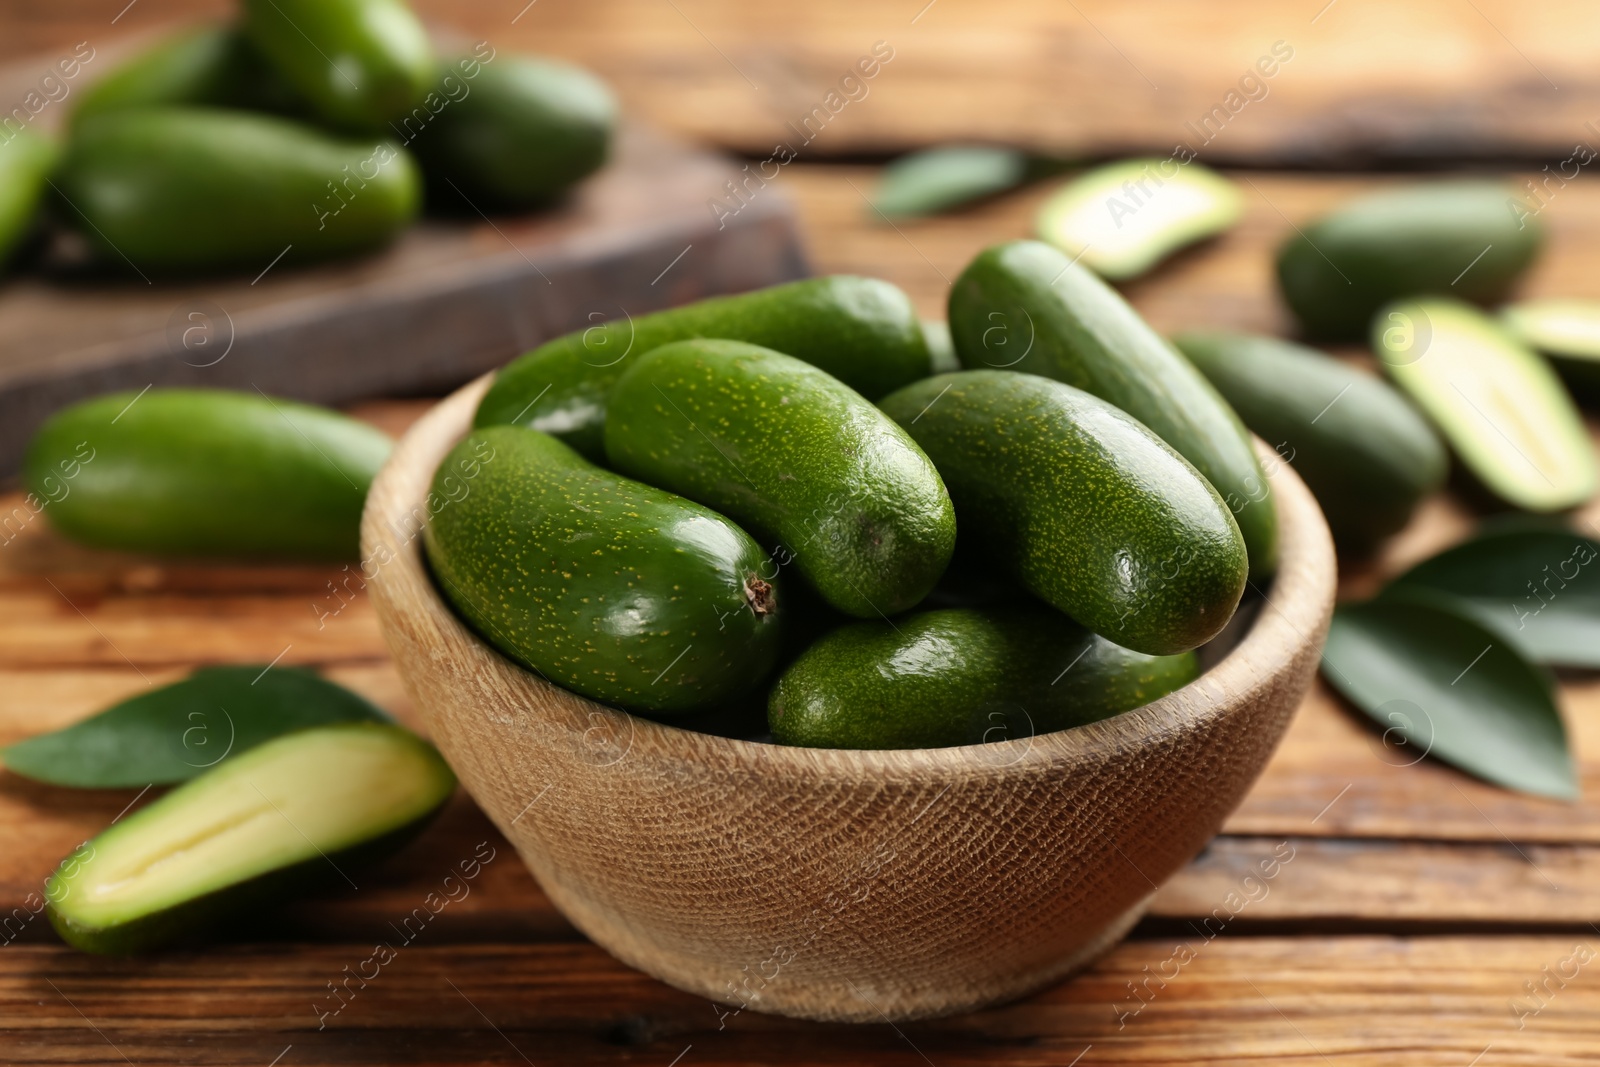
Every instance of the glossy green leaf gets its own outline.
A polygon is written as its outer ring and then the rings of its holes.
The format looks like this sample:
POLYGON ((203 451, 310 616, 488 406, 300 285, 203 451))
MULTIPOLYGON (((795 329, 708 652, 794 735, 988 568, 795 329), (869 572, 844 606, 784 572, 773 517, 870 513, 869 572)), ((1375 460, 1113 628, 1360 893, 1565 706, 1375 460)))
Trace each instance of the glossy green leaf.
POLYGON ((1571 531, 1548 529, 1511 529, 1480 535, 1417 565, 1392 583, 1385 595, 1424 588, 1459 599, 1459 607, 1538 663, 1600 669, 1600 543, 1571 531))
POLYGON ((1405 763, 1432 756, 1485 780, 1521 792, 1573 800, 1580 790, 1563 723, 1554 702, 1552 683, 1547 674, 1529 662, 1496 632, 1450 608, 1450 602, 1418 590, 1336 609, 1323 658, 1323 677, 1383 729, 1386 746, 1402 740, 1405 763))
POLYGON ((1012 149, 978 146, 951 146, 916 152, 896 160, 887 167, 872 198, 872 206, 889 218, 935 214, 1012 188, 1023 182, 1028 175, 1029 159, 1024 153, 1012 149))
POLYGON ((384 712, 359 696, 306 670, 257 665, 203 668, 185 680, 129 699, 64 730, 31 738, 0 750, 6 768, 20 775, 52 784, 83 788, 117 788, 176 783, 192 778, 227 758, 287 732, 335 722, 388 719, 384 712))

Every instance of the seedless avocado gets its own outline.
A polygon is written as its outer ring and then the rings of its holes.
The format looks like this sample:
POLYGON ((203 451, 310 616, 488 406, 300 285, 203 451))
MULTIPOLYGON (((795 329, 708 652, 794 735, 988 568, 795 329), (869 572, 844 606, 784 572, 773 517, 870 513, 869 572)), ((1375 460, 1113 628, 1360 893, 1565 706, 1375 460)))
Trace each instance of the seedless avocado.
POLYGON ((1596 491, 1597 473, 1593 446, 1571 398, 1552 368, 1538 355, 1514 339, 1483 312, 1458 300, 1432 299, 1396 303, 1382 310, 1373 320, 1372 345, 1386 373, 1434 421, 1468 469, 1493 493, 1516 507, 1535 512, 1553 512, 1575 507, 1589 500, 1596 491))
POLYGON ((968 369, 1006 369, 1049 377, 1081 389, 1115 405, 1145 425, 1198 469, 1218 492, 1232 512, 1248 548, 1251 577, 1265 578, 1277 567, 1276 516, 1269 488, 1243 424, 1209 382, 1118 294, 1091 272, 1058 250, 1040 242, 1018 241, 987 248, 966 268, 951 291, 949 321, 959 357, 968 369))
POLYGON ((71 114, 74 124, 95 115, 128 108, 166 106, 204 106, 288 113, 304 109, 304 102, 272 68, 237 25, 208 25, 182 30, 129 59, 84 90, 71 114))
POLYGON ((704 300, 678 308, 636 317, 625 313, 608 321, 595 311, 592 325, 544 344, 502 368, 477 410, 474 425, 518 424, 555 435, 590 459, 604 458, 602 431, 609 390, 634 359, 663 344, 699 337, 739 340, 772 348, 818 366, 872 400, 931 373, 931 356, 914 307, 904 292, 890 283, 863 277, 831 276, 790 283, 739 295, 704 300))
POLYGON ((598 169, 606 160, 616 119, 616 103, 605 83, 579 67, 549 59, 505 54, 482 66, 463 97, 452 100, 424 125, 412 145, 430 181, 442 184, 441 196, 453 191, 480 205, 519 207, 539 204, 598 169))
POLYGON ((907 429, 940 471, 953 499, 962 535, 1040 598, 1116 644, 1154 656, 1192 650, 1218 633, 1232 616, 1245 586, 1248 561, 1238 526, 1215 489, 1184 458, 1127 413, 1079 389, 1038 376, 1004 371, 969 371, 933 377, 899 391, 882 401, 883 410, 907 429))
POLYGON ((244 0, 245 28, 251 40, 270 61, 277 72, 311 103, 322 119, 335 126, 360 131, 384 131, 422 99, 437 71, 426 31, 403 0, 244 0))
POLYGON ((0 145, 0 266, 7 261, 34 229, 49 175, 57 157, 55 146, 43 137, 24 129, 0 145))
POLYGON ((203 108, 135 108, 88 118, 74 132, 59 171, 63 218, 78 225, 106 261, 144 272, 230 267, 264 271, 281 255, 283 262, 306 261, 370 249, 389 241, 418 213, 421 180, 409 154, 382 140, 339 140, 299 124, 271 116, 203 108))
POLYGON ((780 676, 769 697, 768 720, 775 740, 782 744, 854 749, 929 748, 1011 740, 1097 721, 1141 706, 1192 681, 1199 673, 1195 653, 1153 657, 1123 649, 1048 608, 1019 606, 1002 609, 951 609, 910 614, 893 621, 861 622, 836 630, 819 640, 780 676))
POLYGON ((780 577, 760 547, 736 524, 700 505, 595 466, 551 436, 518 427, 491 427, 471 433, 446 456, 435 475, 424 545, 439 587, 458 612, 503 653, 560 686, 632 710, 667 713, 699 710, 748 693, 767 672, 777 656, 782 600, 780 577))
POLYGON ((711 506, 740 522, 768 545, 781 545, 793 555, 796 568, 832 607, 856 617, 875 618, 906 609, 921 600, 941 575, 955 546, 956 526, 950 499, 936 469, 910 436, 861 395, 818 368, 776 351, 737 341, 697 340, 662 346, 640 357, 613 388, 605 428, 606 457, 615 469, 711 506))
POLYGON ((1445 294, 1476 302, 1499 299, 1534 260, 1543 242, 1543 226, 1523 210, 1520 217, 1508 189, 1496 183, 1475 180, 1430 183, 1360 197, 1295 230, 1283 243, 1277 258, 1277 276, 1284 299, 1309 335, 1350 341, 1364 336, 1375 313, 1386 303, 1409 296, 1445 294))
POLYGON ((23 462, 24 479, 54 527, 73 539, 95 546, 173 555, 269 556, 314 559, 354 559, 358 554, 358 526, 368 487, 391 450, 390 439, 375 428, 326 409, 253 393, 184 389, 153 389, 104 395, 69 407, 49 420, 31 441, 23 462))
POLYGON ((1188 332, 1173 338, 1178 347, 1212 382, 1249 427, 1294 467, 1315 495, 1341 548, 1363 553, 1406 524, 1418 502, 1442 487, 1448 471, 1448 454, 1429 424, 1401 395, 1377 377, 1310 349, 1272 338, 1220 332, 1188 332))
POLYGON ((455 777, 433 748, 398 726, 365 721, 321 727, 285 735, 228 760, 119 821, 67 857, 46 884, 49 920, 71 946, 98 954, 132 954, 198 935, 231 919, 276 904, 311 886, 345 883, 363 865, 392 851, 419 831, 453 793, 455 777))

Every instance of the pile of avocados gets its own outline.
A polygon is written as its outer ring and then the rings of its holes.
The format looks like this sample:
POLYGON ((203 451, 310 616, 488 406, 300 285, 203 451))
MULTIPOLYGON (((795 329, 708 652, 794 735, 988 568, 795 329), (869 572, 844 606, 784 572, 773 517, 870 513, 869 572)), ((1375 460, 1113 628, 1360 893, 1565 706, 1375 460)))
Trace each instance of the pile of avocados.
POLYGON ((303 263, 367 251, 387 243, 417 217, 425 201, 444 212, 466 214, 543 206, 606 162, 617 110, 607 86, 581 68, 541 57, 497 53, 487 42, 437 57, 421 24, 401 0, 243 0, 239 22, 187 29, 127 61, 82 92, 60 148, 32 129, 5 132, 0 168, 0 259, 27 243, 44 214, 81 234, 100 263, 145 275, 227 270, 261 271, 276 262, 303 263))
POLYGON ((1275 564, 1275 511, 1247 432, 1215 388, 1107 285, 1053 247, 1017 241, 984 251, 965 271, 950 295, 950 335, 961 370, 935 374, 935 353, 907 295, 887 282, 848 275, 819 278, 690 305, 557 338, 504 367, 481 401, 471 431, 439 465, 424 545, 437 586, 462 617, 501 652, 561 687, 631 711, 681 722, 731 722, 747 735, 760 712, 777 743, 838 748, 942 747, 1021 737, 1105 718, 1147 703, 1197 676, 1196 649, 1228 624, 1250 579, 1267 579, 1275 564), (997 335, 996 314, 1031 324, 1028 340, 997 335))

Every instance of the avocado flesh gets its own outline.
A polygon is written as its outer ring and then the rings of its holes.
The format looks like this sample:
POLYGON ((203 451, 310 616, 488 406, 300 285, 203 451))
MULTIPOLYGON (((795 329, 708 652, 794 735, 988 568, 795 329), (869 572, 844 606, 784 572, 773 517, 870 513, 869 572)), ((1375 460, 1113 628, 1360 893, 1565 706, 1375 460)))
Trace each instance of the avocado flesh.
POLYGON ((134 923, 165 930, 185 924, 149 921, 201 905, 209 918, 226 912, 227 899, 265 878, 305 864, 307 874, 340 874, 339 856, 419 823, 441 806, 454 788, 454 777, 434 749, 399 727, 377 723, 351 723, 297 732, 263 744, 182 786, 113 826, 69 856, 47 883, 52 919, 68 942, 91 951, 134 951, 148 943, 124 944, 117 931, 134 923))
POLYGON ((1373 322, 1373 345, 1387 373, 1432 419, 1470 470, 1493 492, 1506 502, 1529 511, 1550 512, 1575 507, 1595 495, 1596 471, 1592 446, 1569 394, 1546 362, 1478 310, 1457 301, 1435 299, 1390 305, 1373 322))

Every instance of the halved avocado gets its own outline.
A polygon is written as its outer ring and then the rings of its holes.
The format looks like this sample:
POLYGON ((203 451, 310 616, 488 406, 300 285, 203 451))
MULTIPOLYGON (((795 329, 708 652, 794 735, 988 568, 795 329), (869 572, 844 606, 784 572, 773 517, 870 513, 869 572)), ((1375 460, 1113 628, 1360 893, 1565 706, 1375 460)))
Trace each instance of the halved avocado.
POLYGON ((1587 400, 1600 396, 1600 301, 1573 299, 1548 299, 1523 302, 1507 306, 1501 313, 1501 324, 1514 336, 1531 348, 1547 356, 1564 379, 1587 400))
POLYGON ((1442 432, 1467 467, 1496 495, 1516 507, 1535 512, 1553 512, 1575 507, 1595 495, 1597 476, 1593 447, 1572 399, 1548 363, 1477 309, 1459 301, 1438 298, 1395 303, 1380 311, 1372 322, 1372 345, 1387 374, 1418 404, 1442 432))
POLYGON ((134 953, 197 934, 251 908, 274 904, 311 885, 345 882, 360 865, 388 853, 413 836, 446 801, 456 785, 453 774, 432 746, 398 726, 374 722, 353 722, 300 731, 262 744, 178 788, 111 827, 70 854, 46 883, 49 919, 65 941, 84 951, 105 954, 134 953))
POLYGON ((1090 170, 1066 184, 1044 204, 1037 221, 1040 238, 1079 259, 1103 278, 1119 281, 1140 275, 1180 248, 1222 232, 1239 220, 1243 200, 1233 183, 1201 165, 1171 158, 1130 160, 1090 170))

